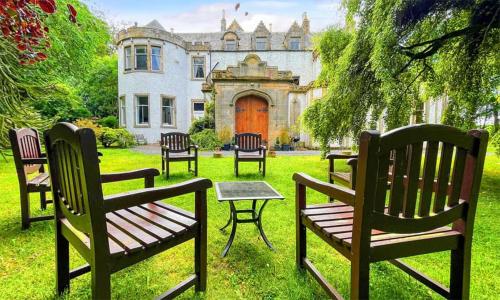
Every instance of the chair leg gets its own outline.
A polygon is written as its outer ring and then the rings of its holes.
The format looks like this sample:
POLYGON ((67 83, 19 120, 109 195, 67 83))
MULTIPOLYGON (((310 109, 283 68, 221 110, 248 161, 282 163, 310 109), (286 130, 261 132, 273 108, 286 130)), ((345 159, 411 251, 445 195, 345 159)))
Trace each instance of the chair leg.
POLYGON ((262 164, 263 164, 262 174, 264 178, 266 174, 266 161, 264 160, 262 164))
POLYGON ((238 167, 238 160, 235 160, 235 176, 238 177, 239 176, 238 167))
POLYGON ((192 171, 191 170, 191 160, 188 160, 188 172, 192 171))
POLYGON ((40 192, 40 204, 41 210, 46 210, 47 205, 46 200, 46 193, 44 192, 40 192))
POLYGON ((367 259, 363 258, 358 259, 354 259, 351 263, 351 292, 350 299, 369 299, 369 273, 370 265, 367 259))
POLYGON ((170 163, 168 160, 166 163, 166 179, 169 179, 170 167, 170 163))
MULTIPOLYGON (((92 292, 92 299, 111 299, 111 288, 110 279, 111 275, 108 269, 104 267, 99 268, 97 262, 92 268, 91 272, 92 292)), ((105 263, 101 264, 105 266, 105 263)))
POLYGON ((198 159, 196 156, 196 159, 194 161, 195 166, 195 170, 193 171, 195 171, 195 175, 197 178, 198 174, 198 159))
POLYGON ((161 167, 162 173, 163 175, 165 172, 165 161, 162 155, 161 167))
POLYGON ((21 216, 22 228, 22 229, 26 229, 30 227, 30 205, 29 201, 30 201, 29 197, 29 193, 22 191, 20 195, 21 216))
POLYGON ((59 221, 57 221, 56 228, 56 290, 58 295, 62 295, 65 290, 69 290, 70 284, 69 254, 69 243, 66 239, 61 233, 61 225, 59 221))
POLYGON ((207 280, 207 245, 206 228, 204 234, 202 229, 200 233, 195 238, 195 271, 197 276, 197 280, 195 286, 195 292, 203 292, 206 290, 207 280))
POLYGON ((469 299, 470 276, 470 272, 471 262, 470 250, 464 249, 465 248, 462 244, 458 249, 451 251, 450 281, 450 299, 469 299))
POLYGON ((307 254, 306 227, 300 222, 301 223, 297 224, 296 231, 296 266, 301 269, 305 268, 304 267, 304 260, 307 256, 307 254))

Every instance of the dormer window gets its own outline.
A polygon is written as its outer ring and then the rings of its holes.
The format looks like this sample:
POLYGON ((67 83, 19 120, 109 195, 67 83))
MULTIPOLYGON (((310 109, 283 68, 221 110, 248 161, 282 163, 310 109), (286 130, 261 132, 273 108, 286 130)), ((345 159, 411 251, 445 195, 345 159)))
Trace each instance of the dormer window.
POLYGON ((300 37, 291 37, 289 41, 289 50, 300 50, 300 37))
POLYGON ((225 50, 230 51, 236 51, 237 49, 237 44, 236 40, 232 39, 227 39, 225 42, 225 50))
POLYGON ((255 49, 259 51, 266 50, 268 49, 268 38, 264 37, 257 37, 255 41, 255 49))

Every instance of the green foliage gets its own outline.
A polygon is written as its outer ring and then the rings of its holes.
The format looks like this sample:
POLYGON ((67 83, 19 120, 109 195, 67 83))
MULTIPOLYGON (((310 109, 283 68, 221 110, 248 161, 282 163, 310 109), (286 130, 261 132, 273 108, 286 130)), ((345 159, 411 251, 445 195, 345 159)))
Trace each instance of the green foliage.
POLYGON ((376 121, 381 117, 385 118, 387 130, 408 124, 411 117, 422 120, 423 101, 445 97, 449 101, 443 122, 464 129, 476 127, 479 119, 498 114, 499 107, 498 96, 500 65, 497 54, 500 50, 499 35, 499 1, 484 0, 462 5, 460 1, 392 0, 345 0, 344 5, 347 10, 346 28, 331 28, 324 32, 316 42, 316 49, 321 57, 323 68, 318 84, 327 85, 328 90, 324 98, 310 106, 304 116, 305 124, 325 150, 330 142, 350 135, 356 140, 361 130, 376 127, 376 121))
POLYGON ((120 148, 128 148, 135 145, 135 139, 133 135, 124 128, 112 129, 114 128, 103 127, 100 136, 100 140, 102 144, 105 148, 110 148, 113 144, 120 148))
POLYGON ((117 114, 118 77, 117 68, 118 64, 116 54, 110 57, 106 56, 100 58, 96 58, 92 65, 92 69, 82 85, 80 94, 84 101, 85 105, 92 114, 93 116, 102 117, 109 116, 117 114))
POLYGON ((217 148, 221 147, 223 143, 220 141, 214 129, 205 129, 201 131, 193 134, 191 136, 193 143, 197 144, 201 149, 206 150, 214 150, 217 148))
POLYGON ((500 156, 500 131, 497 131, 491 138, 491 142, 495 149, 495 152, 497 156, 500 156))
POLYGON ((201 132, 206 129, 215 129, 215 104, 213 100, 211 101, 206 102, 205 107, 205 112, 203 117, 194 120, 191 125, 189 131, 190 134, 193 134, 201 132))
POLYGON ((97 121, 98 124, 103 127, 114 128, 118 128, 119 126, 118 118, 115 116, 107 116, 97 121))

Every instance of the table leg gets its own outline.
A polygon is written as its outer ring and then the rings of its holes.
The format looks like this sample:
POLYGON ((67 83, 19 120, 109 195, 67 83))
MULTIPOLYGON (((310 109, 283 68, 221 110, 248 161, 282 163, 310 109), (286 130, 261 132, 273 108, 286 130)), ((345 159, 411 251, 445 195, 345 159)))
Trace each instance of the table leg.
POLYGON ((231 201, 229 201, 230 206, 231 210, 231 217, 233 221, 233 224, 229 239, 221 255, 221 257, 225 257, 227 254, 234 240, 235 235, 236 231, 237 223, 237 218, 235 206, 233 202, 231 201))
POLYGON ((259 211, 257 222, 257 226, 264 241, 270 249, 274 251, 273 245, 270 242, 265 234, 263 229, 262 226, 262 214, 265 207, 269 200, 265 200, 261 207, 259 211))
POLYGON ((231 207, 230 208, 230 214, 227 224, 221 228, 219 229, 222 231, 230 225, 230 224, 233 219, 233 215, 231 207))

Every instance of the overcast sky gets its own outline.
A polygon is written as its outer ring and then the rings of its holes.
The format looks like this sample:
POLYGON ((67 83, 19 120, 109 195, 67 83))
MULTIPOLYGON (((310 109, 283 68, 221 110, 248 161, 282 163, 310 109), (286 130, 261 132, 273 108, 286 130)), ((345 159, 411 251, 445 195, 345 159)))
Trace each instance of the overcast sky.
POLYGON ((308 16, 311 21, 311 27, 313 31, 319 31, 330 25, 342 25, 344 13, 340 9, 340 0, 315 0, 287 1, 283 0, 269 1, 261 0, 237 1, 163 0, 84 0, 91 8, 104 13, 106 19, 117 25, 130 25, 137 21, 139 25, 143 25, 156 18, 168 31, 173 27, 175 32, 214 32, 220 30, 220 21, 223 8, 226 12, 228 26, 234 18, 239 22, 245 31, 253 31, 261 19, 267 26, 272 23, 272 31, 287 31, 294 20, 298 21, 300 26, 303 12, 307 12, 308 16), (239 9, 235 9, 237 3, 241 3, 239 9))

